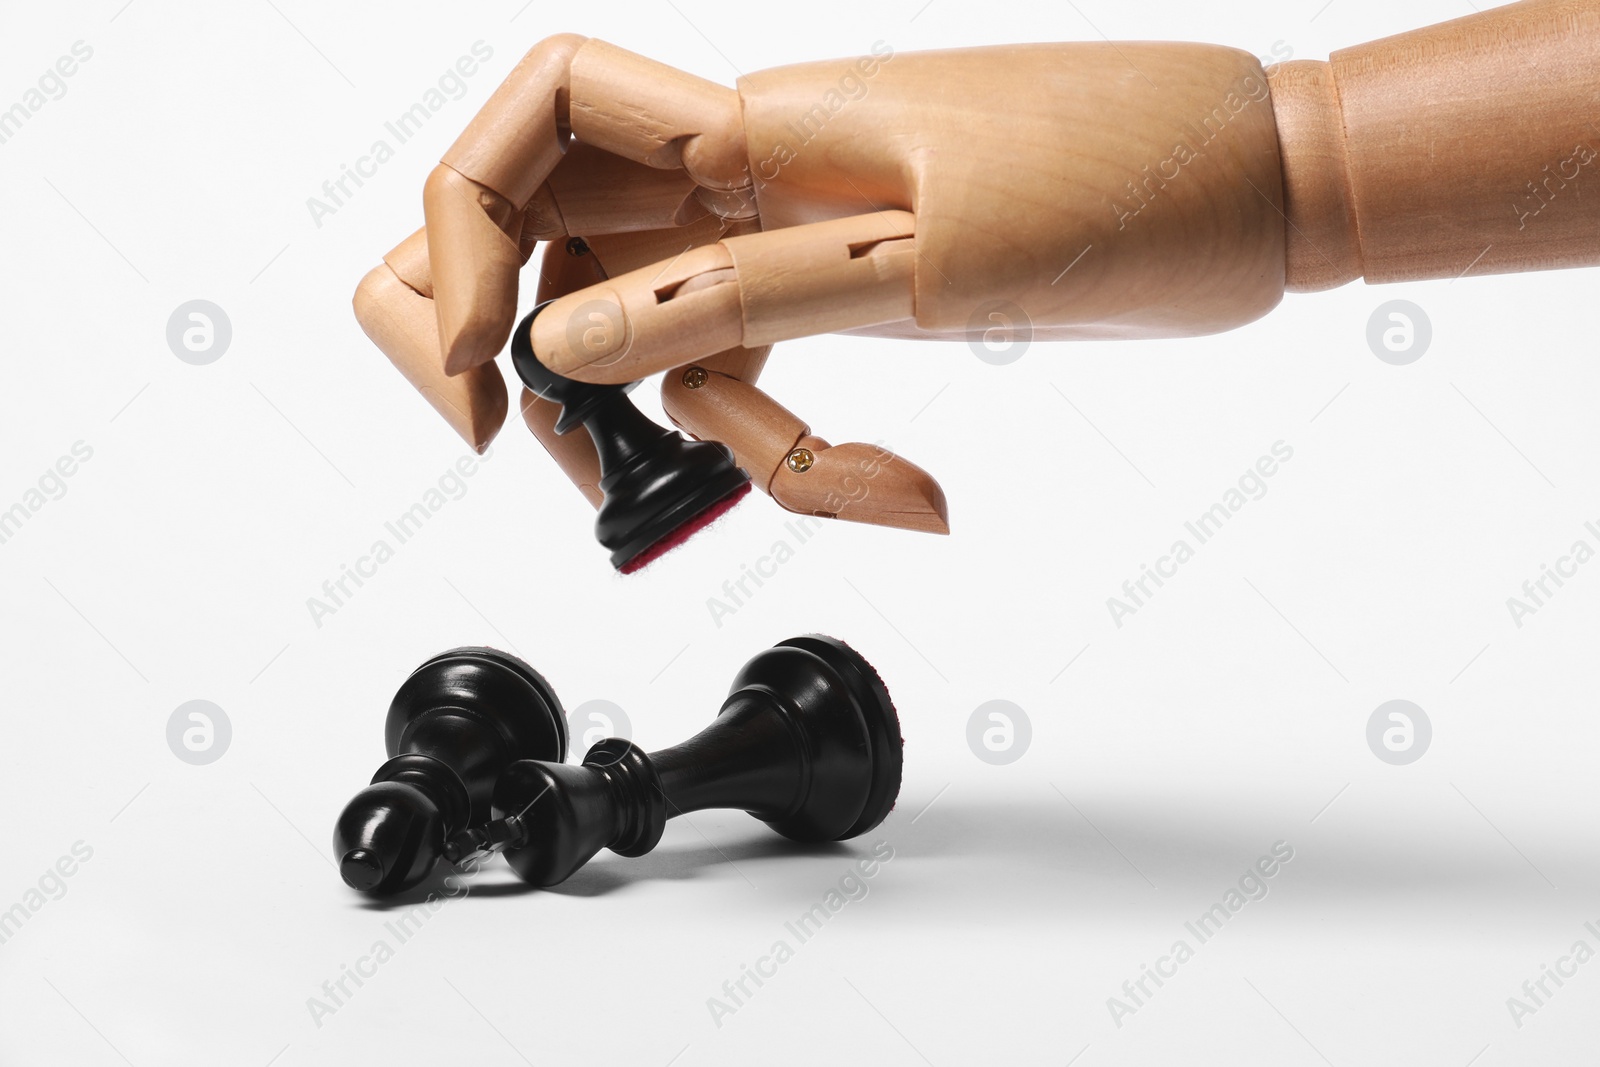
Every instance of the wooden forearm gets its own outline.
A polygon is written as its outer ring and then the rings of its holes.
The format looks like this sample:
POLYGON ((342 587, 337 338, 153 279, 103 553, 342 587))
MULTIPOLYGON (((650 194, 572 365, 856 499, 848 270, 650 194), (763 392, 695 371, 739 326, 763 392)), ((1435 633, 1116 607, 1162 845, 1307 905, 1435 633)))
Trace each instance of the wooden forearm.
POLYGON ((1337 52, 1326 62, 1285 62, 1269 77, 1284 169, 1287 234, 1287 287, 1292 291, 1320 290, 1363 277, 1371 283, 1600 265, 1600 188, 1584 188, 1584 179, 1600 167, 1600 0, 1525 0, 1507 6, 1337 52))

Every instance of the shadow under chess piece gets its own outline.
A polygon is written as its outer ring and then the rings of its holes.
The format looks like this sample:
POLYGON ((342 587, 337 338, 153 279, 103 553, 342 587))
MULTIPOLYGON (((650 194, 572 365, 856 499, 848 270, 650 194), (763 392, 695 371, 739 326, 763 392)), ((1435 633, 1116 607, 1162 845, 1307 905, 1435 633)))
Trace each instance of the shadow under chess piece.
POLYGON ((502 772, 517 760, 563 758, 567 744, 565 714, 545 679, 516 656, 489 648, 469 647, 442 653, 421 664, 403 683, 389 707, 385 730, 386 749, 391 758, 378 769, 370 784, 351 800, 337 820, 332 843, 342 878, 352 888, 378 896, 399 892, 424 882, 444 853, 446 842, 466 828, 490 819, 493 789, 502 772))
POLYGON ((612 565, 625 574, 634 572, 691 537, 737 503, 750 490, 749 474, 737 466, 731 449, 719 442, 690 440, 677 431, 664 428, 644 416, 625 395, 639 384, 597 385, 578 382, 549 371, 533 352, 530 327, 535 317, 553 301, 545 301, 534 308, 512 333, 512 361, 523 382, 534 394, 563 406, 554 430, 563 435, 582 425, 594 441, 602 475, 598 486, 604 496, 595 523, 596 540, 611 553, 612 565))
POLYGON ((741 808, 787 837, 802 842, 840 841, 877 827, 893 807, 901 783, 902 749, 899 721, 884 684, 867 661, 839 640, 820 636, 794 637, 756 655, 739 673, 714 723, 686 742, 650 755, 626 739, 603 739, 589 750, 581 767, 536 759, 515 762, 504 771, 493 797, 494 819, 456 834, 446 846, 445 857, 456 863, 500 850, 521 879, 538 886, 554 886, 569 877, 604 847, 631 858, 650 852, 660 840, 667 818, 706 808, 741 808))

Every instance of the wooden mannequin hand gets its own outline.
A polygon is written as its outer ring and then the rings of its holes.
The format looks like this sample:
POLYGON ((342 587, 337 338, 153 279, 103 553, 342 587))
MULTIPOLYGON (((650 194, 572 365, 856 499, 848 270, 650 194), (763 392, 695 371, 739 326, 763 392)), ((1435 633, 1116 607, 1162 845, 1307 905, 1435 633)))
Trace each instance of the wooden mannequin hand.
MULTIPOLYGON (((772 342, 829 331, 935 338, 971 338, 1001 321, 1025 325, 1036 338, 1178 337, 1227 330, 1268 312, 1287 288, 1600 262, 1600 198, 1569 195, 1566 217, 1533 227, 1514 202, 1597 135, 1585 125, 1600 91, 1600 0, 1530 0, 1335 55, 1330 63, 1285 63, 1269 77, 1252 55, 1214 45, 1077 43, 897 55, 881 43, 865 56, 759 72, 726 89, 596 40, 560 35, 537 44, 456 142, 424 188, 425 227, 364 281, 356 308, 369 333, 470 442, 486 443, 505 414, 504 386, 490 366, 515 321, 517 274, 538 241, 584 237, 596 257, 589 282, 566 292, 534 322, 532 348, 551 370, 585 381, 620 382, 691 365, 710 375, 667 375, 667 408, 691 433, 726 441, 770 492, 808 429, 750 384, 772 342), (1541 79, 1509 77, 1523 68, 1547 71, 1541 79)), ((940 528, 937 487, 919 471, 924 519, 897 524, 940 528)))

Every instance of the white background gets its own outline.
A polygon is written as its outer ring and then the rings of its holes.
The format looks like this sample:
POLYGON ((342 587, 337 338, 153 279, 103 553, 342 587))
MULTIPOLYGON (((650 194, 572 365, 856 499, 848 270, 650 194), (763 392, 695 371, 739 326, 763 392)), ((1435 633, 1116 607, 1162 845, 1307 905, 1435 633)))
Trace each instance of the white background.
POLYGON ((1221 337, 1164 343, 1038 344, 1009 367, 982 363, 966 348, 828 336, 781 345, 762 384, 831 440, 881 440, 938 475, 952 502, 950 538, 829 524, 719 628, 706 602, 785 534, 787 515, 760 496, 641 577, 616 578, 590 535, 591 512, 520 425, 511 425, 469 487, 319 628, 305 603, 468 452, 362 336, 348 305, 359 277, 419 222, 422 178, 527 46, 557 30, 589 33, 730 85, 738 70, 867 51, 1029 41, 1172 38, 1322 59, 1332 49, 1471 12, 1460 0, 1029 4, 1005 0, 737 6, 704 0, 601 5, 340 5, 107 0, 9 7, 0 41, 0 107, 11 105, 79 39, 94 55, 0 152, 7 385, 0 400, 0 509, 17 502, 79 440, 94 455, 0 552, 6 718, 0 910, 20 902, 79 840, 94 852, 0 949, 0 1063, 296 1065, 471 1056, 481 1064, 843 1062, 1491 1064, 1573 1062, 1600 1037, 1600 963, 1589 963, 1518 1029, 1505 1002, 1600 921, 1594 700, 1600 564, 1585 569, 1518 629, 1505 603, 1599 518, 1592 270, 1293 295, 1266 320, 1221 337), (382 761, 381 720, 394 687, 426 656, 465 642, 513 648, 549 676, 569 708, 599 698, 622 706, 647 749, 680 741, 708 721, 739 664, 768 643, 809 630, 843 636, 875 662, 899 704, 908 751, 900 806, 869 838, 801 855, 737 811, 677 821, 650 858, 604 856, 557 892, 519 892, 501 865, 443 908, 320 1026, 307 1001, 371 949, 397 915, 367 906, 336 878, 327 844, 335 814, 382 761), (1280 439, 1295 457, 1144 609, 1117 628, 1105 604, 1280 439), (480 39, 494 57, 413 141, 319 228, 305 205, 480 39), (1115 1024, 1107 1004, 1279 840, 1295 858, 1135 1014, 1115 1024), (707 1005, 879 841, 895 857, 737 1012, 716 1025, 707 1005), (1432 718, 1434 742, 1420 762, 1391 767, 1367 749, 1366 720, 1388 699, 1415 700, 1432 718), (1433 347, 1410 367, 1381 363, 1364 339, 1372 311, 1391 298, 1412 299, 1432 318, 1433 347), (172 309, 200 297, 226 309, 235 337, 214 365, 180 363, 164 340, 172 309), (167 748, 167 718, 192 698, 225 708, 234 736, 220 761, 191 767, 167 748), (968 749, 968 717, 992 698, 1024 708, 1033 740, 1020 761, 993 767, 968 749))

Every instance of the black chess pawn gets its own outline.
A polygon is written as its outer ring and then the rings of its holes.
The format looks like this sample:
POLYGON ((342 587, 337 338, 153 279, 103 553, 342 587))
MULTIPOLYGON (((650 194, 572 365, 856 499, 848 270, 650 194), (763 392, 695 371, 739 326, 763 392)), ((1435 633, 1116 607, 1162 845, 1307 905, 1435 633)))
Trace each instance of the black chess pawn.
POLYGON ((373 895, 398 892, 424 882, 442 855, 447 842, 461 831, 490 819, 493 788, 504 769, 520 759, 562 759, 568 741, 564 712, 546 680, 516 656, 488 648, 459 648, 433 657, 416 669, 401 686, 389 707, 384 740, 390 758, 339 815, 333 838, 334 855, 345 883, 373 895))
POLYGON ((551 301, 537 305, 513 332, 511 349, 514 366, 526 386, 538 396, 563 405, 554 430, 563 435, 582 425, 594 441, 602 473, 598 486, 604 496, 596 517, 596 539, 610 552, 612 565, 624 573, 632 572, 685 539, 736 503, 751 488, 748 474, 736 464, 732 451, 720 442, 689 440, 677 431, 661 427, 641 413, 625 395, 639 384, 597 385, 579 382, 550 372, 533 352, 530 327, 535 318, 551 301))
POLYGON ((454 836, 445 853, 453 862, 500 850, 521 878, 540 887, 561 883, 604 847, 631 858, 654 849, 669 817, 706 808, 741 808, 787 837, 804 843, 844 840, 870 831, 888 815, 900 789, 903 748, 898 719, 885 687, 869 663, 842 642, 823 636, 794 637, 756 655, 738 674, 718 716, 708 728, 680 745, 650 754, 626 739, 604 739, 590 749, 581 766, 534 760, 516 761, 502 774, 493 797, 494 820, 454 836))

